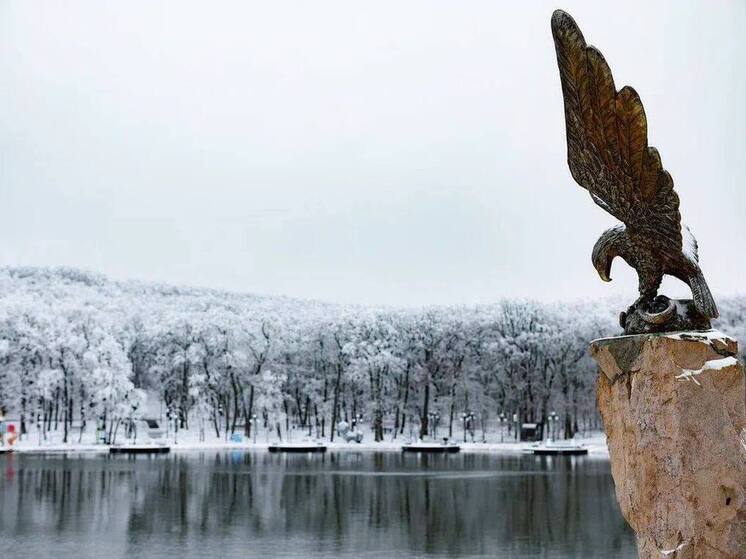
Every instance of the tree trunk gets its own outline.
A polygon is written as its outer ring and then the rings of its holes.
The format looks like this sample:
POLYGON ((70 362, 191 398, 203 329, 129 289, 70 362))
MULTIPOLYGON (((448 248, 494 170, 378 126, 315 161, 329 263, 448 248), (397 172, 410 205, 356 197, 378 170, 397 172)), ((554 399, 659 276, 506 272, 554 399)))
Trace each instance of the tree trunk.
POLYGON ((453 438, 453 425, 455 410, 455 384, 452 384, 451 391, 451 398, 449 414, 449 438, 453 438))
POLYGON ((218 414, 216 410, 217 409, 213 409, 212 417, 214 429, 215 429, 217 439, 218 438, 220 438, 220 431, 218 418, 218 414))
POLYGON ((230 430, 231 434, 235 433, 237 422, 241 412, 240 399, 240 389, 234 375, 233 371, 231 371, 231 385, 233 393, 233 417, 230 430))
POLYGON ((420 438, 423 439, 427 437, 428 433, 428 420, 430 391, 429 378, 424 387, 424 398, 420 421, 420 438))
POLYGON ((404 389, 404 396, 402 410, 402 422, 400 428, 400 434, 404 433, 405 426, 407 413, 407 407, 409 395, 409 381, 410 367, 408 363, 405 374, 404 389))
POLYGON ((334 438, 335 430, 338 419, 338 414, 339 398, 342 367, 340 364, 337 364, 337 372, 333 396, 333 403, 331 423, 330 430, 330 441, 333 442, 334 438))
POLYGON ((255 421, 253 421, 254 389, 253 383, 250 387, 249 396, 249 400, 248 407, 245 413, 246 417, 246 421, 245 432, 247 437, 250 437, 252 434, 252 429, 256 429, 255 421), (251 417, 252 421, 248 421, 251 417))
POLYGON ((64 424, 63 431, 63 443, 67 443, 68 439, 69 425, 72 421, 70 415, 70 409, 69 402, 70 404, 68 381, 67 376, 67 371, 65 367, 62 367, 63 373, 63 401, 64 413, 63 420, 64 424))
POLYGON ((54 405, 53 409, 54 425, 54 429, 56 432, 58 428, 59 410, 59 386, 55 390, 54 405))

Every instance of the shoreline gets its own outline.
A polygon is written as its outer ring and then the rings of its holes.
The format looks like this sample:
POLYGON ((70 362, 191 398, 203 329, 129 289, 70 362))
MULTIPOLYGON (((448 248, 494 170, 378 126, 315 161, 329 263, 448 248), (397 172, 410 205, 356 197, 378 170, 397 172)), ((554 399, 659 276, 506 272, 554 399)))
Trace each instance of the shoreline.
MULTIPOLYGON (((12 452, 3 454, 108 454, 112 445, 77 443, 48 443, 40 446, 26 441, 21 441, 12 447, 12 452)), ((241 442, 211 441, 203 442, 192 440, 165 443, 173 453, 215 451, 268 452, 269 446, 275 443, 261 442, 241 442)), ((524 449, 535 443, 528 442, 477 443, 454 441, 461 447, 461 453, 476 454, 525 454, 524 449)), ((336 442, 323 442, 329 452, 402 452, 402 446, 407 440, 397 441, 367 442, 358 443, 336 442)), ((574 442, 583 444, 588 447, 588 456, 609 458, 609 454, 604 435, 574 440, 574 442)), ((1 452, 8 447, 0 447, 1 452)))

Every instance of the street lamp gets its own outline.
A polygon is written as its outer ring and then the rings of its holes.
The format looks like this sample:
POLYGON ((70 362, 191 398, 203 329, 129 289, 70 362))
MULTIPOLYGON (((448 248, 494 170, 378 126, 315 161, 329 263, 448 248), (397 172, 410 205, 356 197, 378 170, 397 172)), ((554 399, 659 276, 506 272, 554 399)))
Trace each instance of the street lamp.
POLYGON ((553 411, 549 414, 550 434, 550 438, 553 442, 556 438, 557 430, 557 424, 558 418, 557 413, 553 411))
POLYGON ((431 431, 431 435, 435 440, 437 437, 437 428, 440 417, 440 414, 437 412, 429 412, 428 417, 430 421, 431 431))
POLYGON ((170 405, 168 405, 166 409, 166 437, 167 439, 170 435, 171 421, 172 415, 172 409, 170 405))
POLYGON ((253 438, 253 443, 256 444, 257 438, 257 418, 256 414, 252 414, 251 418, 249 420, 251 427, 253 438))
POLYGON ((178 415, 179 410, 178 406, 174 406, 173 408, 169 406, 168 410, 166 415, 168 420, 167 426, 173 420, 173 428, 174 444, 177 444, 178 415))
POLYGON ((460 414, 463 422, 463 441, 466 442, 466 432, 468 427, 471 435, 472 441, 474 443, 473 426, 473 422, 475 418, 474 414, 470 412, 460 414))
POLYGON ((361 413, 356 413, 358 414, 353 414, 351 421, 351 431, 356 431, 356 426, 359 426, 362 422, 365 416, 361 413))
POLYGON ((500 428, 500 442, 503 443, 504 441, 504 425, 507 419, 504 413, 505 412, 501 412, 499 416, 500 428))
POLYGON ((132 411, 130 417, 130 425, 131 431, 133 435, 133 442, 136 443, 137 441, 137 425, 134 419, 136 413, 139 407, 138 403, 135 402, 131 404, 132 411))
MULTIPOLYGON (((217 426, 218 434, 217 436, 219 437, 219 431, 220 427, 223 422, 224 410, 222 403, 219 403, 217 409, 213 412, 215 415, 215 421, 217 426)), ((228 428, 226 420, 225 425, 226 432, 225 436, 227 441, 227 434, 228 428)))
POLYGON ((82 429, 84 428, 85 424, 85 408, 83 403, 81 403, 80 408, 80 414, 81 434, 81 439, 82 437, 82 429))
POLYGON ((39 446, 43 445, 42 444, 42 430, 41 420, 42 418, 40 405, 37 410, 36 419, 37 428, 38 432, 39 446))

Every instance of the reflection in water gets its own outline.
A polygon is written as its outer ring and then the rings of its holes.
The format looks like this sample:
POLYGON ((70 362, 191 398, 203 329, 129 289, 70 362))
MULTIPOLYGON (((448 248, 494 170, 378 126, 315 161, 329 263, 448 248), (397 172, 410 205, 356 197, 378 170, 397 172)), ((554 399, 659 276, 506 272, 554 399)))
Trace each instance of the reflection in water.
POLYGON ((325 455, 279 455, 245 452, 206 452, 147 457, 121 457, 76 455, 44 456, 21 455, 0 457, 0 466, 6 474, 0 480, 0 543, 3 557, 107 558, 132 557, 387 557, 471 556, 564 558, 577 557, 636 557, 634 537, 622 519, 615 502, 608 461, 584 457, 497 456, 486 454, 423 456, 388 453, 329 453, 325 455))

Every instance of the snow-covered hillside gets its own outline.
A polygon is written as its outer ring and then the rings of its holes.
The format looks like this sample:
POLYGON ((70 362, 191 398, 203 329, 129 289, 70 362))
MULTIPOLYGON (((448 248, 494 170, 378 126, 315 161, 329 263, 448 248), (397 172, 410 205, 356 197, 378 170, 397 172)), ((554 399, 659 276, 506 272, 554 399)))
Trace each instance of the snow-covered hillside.
MULTIPOLYGON (((521 421, 544 421, 553 410, 560 416, 559 427, 568 435, 598 426, 594 403, 595 368, 585 353, 589 339, 617 333, 616 314, 622 302, 597 301, 592 304, 541 304, 529 301, 504 301, 486 306, 407 309, 361 307, 129 281, 112 281, 98 274, 72 269, 0 268, 0 404, 29 430, 32 423, 61 431, 64 439, 76 436, 78 428, 93 429, 96 422, 114 434, 121 423, 144 413, 146 393, 158 398, 182 426, 224 434, 226 430, 249 432, 254 422, 282 430, 293 424, 311 428, 330 438, 337 423, 362 419, 371 424, 378 439, 386 432, 431 432, 435 423, 442 434, 461 432, 465 424, 477 434, 517 415, 521 421)), ((746 297, 719 300, 723 317, 717 326, 739 339, 746 337, 746 297)))

